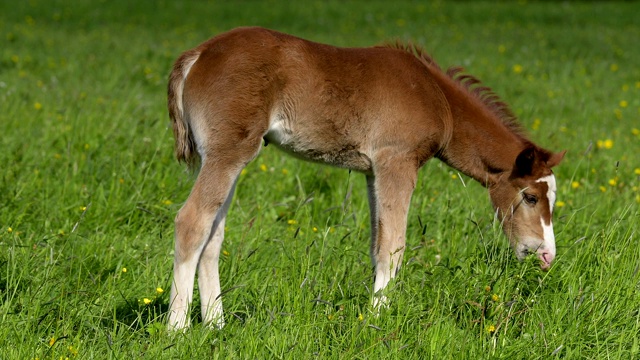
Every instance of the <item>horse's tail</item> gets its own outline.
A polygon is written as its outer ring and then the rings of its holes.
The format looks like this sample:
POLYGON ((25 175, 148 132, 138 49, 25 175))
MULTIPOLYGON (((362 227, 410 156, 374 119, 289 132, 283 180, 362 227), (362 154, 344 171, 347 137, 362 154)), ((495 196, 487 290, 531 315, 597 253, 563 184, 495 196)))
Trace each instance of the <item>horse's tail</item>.
POLYGON ((178 161, 186 163, 190 169, 194 169, 197 165, 200 159, 194 137, 187 118, 185 112, 183 97, 184 84, 191 68, 198 58, 200 54, 200 50, 189 50, 181 55, 175 63, 169 79, 168 90, 168 105, 169 115, 172 121, 172 125, 175 139, 175 155, 178 161))

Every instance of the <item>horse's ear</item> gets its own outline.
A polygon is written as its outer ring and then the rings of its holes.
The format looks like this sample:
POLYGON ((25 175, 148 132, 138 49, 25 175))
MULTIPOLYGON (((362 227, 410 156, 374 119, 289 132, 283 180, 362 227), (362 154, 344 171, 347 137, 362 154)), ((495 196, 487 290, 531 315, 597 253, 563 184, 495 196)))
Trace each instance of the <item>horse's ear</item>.
POLYGON ((516 159, 514 168, 513 173, 519 176, 524 176, 532 174, 533 169, 536 158, 536 149, 533 147, 527 147, 518 155, 516 159))
POLYGON ((548 159, 545 164, 550 168, 554 167, 560 163, 564 157, 566 153, 566 149, 564 151, 557 153, 552 154, 548 159))

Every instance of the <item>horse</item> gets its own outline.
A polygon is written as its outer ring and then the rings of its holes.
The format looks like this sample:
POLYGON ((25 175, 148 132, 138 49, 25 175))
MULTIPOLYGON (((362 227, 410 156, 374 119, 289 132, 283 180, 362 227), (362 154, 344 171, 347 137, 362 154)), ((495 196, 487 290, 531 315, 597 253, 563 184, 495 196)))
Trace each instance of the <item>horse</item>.
POLYGON ((371 240, 370 253, 374 271, 372 303, 374 308, 387 303, 382 291, 396 275, 403 258, 408 211, 418 172, 427 160, 435 157, 482 184, 487 190, 497 216, 518 260, 535 253, 543 270, 550 267, 556 254, 552 217, 556 198, 556 181, 552 169, 563 159, 565 152, 555 153, 538 146, 529 140, 508 106, 488 87, 458 66, 445 71, 419 46, 399 42, 364 48, 341 48, 309 41, 283 33, 258 27, 242 27, 220 34, 181 55, 173 66, 168 85, 168 107, 175 138, 175 156, 198 173, 190 195, 175 217, 175 252, 168 318, 168 329, 179 330, 190 326, 189 312, 197 269, 203 321, 207 326, 222 328, 224 322, 218 266, 226 218, 239 175, 244 167, 259 154, 263 141, 302 159, 353 170, 365 175, 370 209, 371 240))

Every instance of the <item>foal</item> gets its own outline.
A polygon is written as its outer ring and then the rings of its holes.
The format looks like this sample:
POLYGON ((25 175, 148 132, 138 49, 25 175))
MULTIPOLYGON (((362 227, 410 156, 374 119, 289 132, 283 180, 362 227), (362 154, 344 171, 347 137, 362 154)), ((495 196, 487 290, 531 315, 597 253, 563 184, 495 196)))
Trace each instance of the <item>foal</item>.
POLYGON ((456 68, 444 73, 427 54, 413 46, 393 45, 369 48, 339 48, 316 43, 262 28, 240 28, 219 35, 180 56, 171 72, 168 90, 168 106, 175 136, 177 158, 200 170, 189 198, 176 216, 174 274, 170 298, 169 329, 181 329, 189 326, 189 311, 197 267, 204 323, 220 327, 224 325, 218 265, 226 217, 239 173, 259 152, 263 140, 303 159, 355 170, 366 176, 371 215, 371 257, 375 269, 374 292, 379 293, 395 275, 403 258, 408 208, 419 168, 433 156, 485 185, 517 257, 521 259, 530 253, 536 254, 545 270, 551 265, 556 253, 552 221, 556 184, 551 168, 562 160, 564 153, 553 153, 536 146, 524 136, 507 106, 488 88, 480 85, 478 80, 456 68))

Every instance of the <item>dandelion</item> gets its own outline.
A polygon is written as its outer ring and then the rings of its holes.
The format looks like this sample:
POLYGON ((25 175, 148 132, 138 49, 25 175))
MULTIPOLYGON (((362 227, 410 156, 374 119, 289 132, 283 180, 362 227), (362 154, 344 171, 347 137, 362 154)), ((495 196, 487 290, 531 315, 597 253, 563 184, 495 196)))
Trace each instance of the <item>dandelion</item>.
POLYGON ((614 108, 614 114, 618 120, 621 120, 622 118, 622 111, 620 109, 616 108, 615 110, 614 108))
POLYGON ((145 305, 148 305, 153 301, 147 298, 145 298, 144 297, 143 302, 145 305))
POLYGON ((312 229, 313 232, 317 232, 318 230, 318 228, 314 226, 312 229))
POLYGON ((171 205, 174 203, 170 200, 167 199, 163 201, 163 204, 169 206, 167 205, 171 205))
POLYGON ((123 267, 121 271, 123 272, 121 273, 126 273, 127 272, 127 268, 125 267, 123 267))
POLYGON ((499 301, 500 297, 496 294, 493 294, 491 298, 492 300, 492 301, 496 302, 499 301))
POLYGON ((288 175, 288 173, 289 173, 287 169, 282 169, 282 174, 284 175, 288 175))
POLYGON ((619 102, 619 106, 622 108, 624 108, 628 107, 628 102, 625 100, 623 100, 619 102))
POLYGON ((359 313, 357 318, 358 318, 359 321, 363 321, 364 319, 364 318, 362 314, 363 313, 359 313))
POLYGON ((609 179, 608 184, 611 186, 615 187, 617 184, 618 179, 617 177, 615 178, 609 179))
POLYGON ((596 143, 597 148, 602 149, 611 149, 613 146, 613 142, 611 139, 607 139, 605 140, 598 140, 596 143))
POLYGON ((640 129, 635 128, 634 127, 631 131, 633 135, 637 136, 640 135, 640 129))
POLYGON ((90 148, 90 145, 86 143, 84 145, 84 149, 87 150, 90 148))
POLYGON ((74 345, 69 345, 68 348, 69 352, 74 356, 77 356, 78 354, 78 349, 76 349, 76 348, 72 346, 74 345))
POLYGON ((634 170, 634 174, 639 175, 640 175, 640 168, 635 168, 634 170))
POLYGON ((119 181, 120 184, 122 184, 126 181, 122 178, 120 178, 119 181))
POLYGON ((161 287, 157 287, 156 289, 156 293, 159 295, 163 293, 164 291, 161 287))
POLYGON ((239 174, 243 176, 247 174, 248 171, 246 169, 242 169, 241 173, 239 174))
POLYGON ((222 252, 224 256, 229 256, 230 254, 227 250, 223 250, 223 252, 222 252))
POLYGON ((334 315, 331 314, 327 315, 327 319, 330 320, 334 319, 333 318, 333 316, 334 315))
POLYGON ((8 233, 12 233, 13 231, 14 230, 10 227, 8 227, 7 230, 8 233))
POLYGON ((293 219, 291 219, 286 222, 290 225, 295 225, 297 224, 297 220, 293 219))
POLYGON ((614 64, 611 64, 609 69, 610 69, 611 72, 615 72, 618 71, 619 68, 617 64, 616 63, 612 63, 614 64))
POLYGON ((532 129, 535 130, 536 130, 540 127, 541 123, 541 119, 537 118, 535 119, 534 120, 534 121, 532 125, 532 129))
POLYGON ((605 187, 601 185, 600 187, 599 185, 599 190, 604 193, 605 192, 607 191, 606 187, 605 187))
POLYGON ((264 172, 268 171, 267 170, 267 166, 265 164, 261 164, 260 166, 260 170, 264 172))
POLYGON ((492 334, 496 331, 496 327, 493 325, 489 325, 487 328, 487 332, 491 334, 492 334))
POLYGON ((57 338, 53 337, 49 340, 49 345, 50 347, 54 345, 56 343, 56 339, 57 338))
POLYGON ((580 187, 582 185, 577 181, 572 181, 571 185, 572 189, 576 189, 580 187))
POLYGON ((42 108, 42 104, 38 102, 35 102, 34 105, 34 109, 37 110, 41 110, 42 108))
POLYGON ((516 64, 515 64, 512 69, 514 73, 518 74, 522 73, 523 69, 522 65, 516 64))
POLYGON ((451 178, 454 180, 458 178, 459 177, 455 174, 451 174, 451 178))
POLYGON ((557 201, 555 204, 556 207, 561 208, 559 207, 564 207, 566 205, 564 201, 557 201))
POLYGON ((86 206, 82 206, 81 205, 80 210, 84 212, 85 210, 86 212, 87 207, 86 206))

